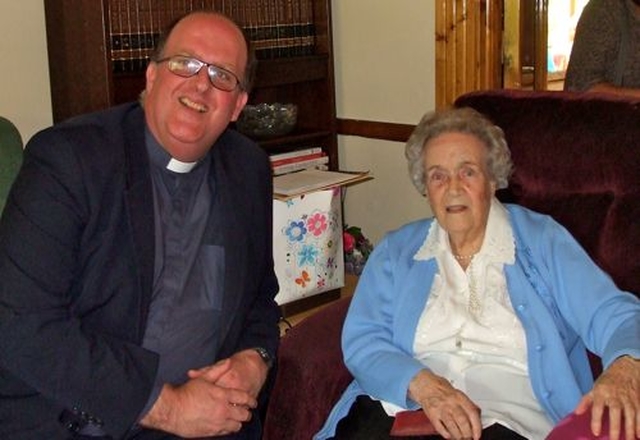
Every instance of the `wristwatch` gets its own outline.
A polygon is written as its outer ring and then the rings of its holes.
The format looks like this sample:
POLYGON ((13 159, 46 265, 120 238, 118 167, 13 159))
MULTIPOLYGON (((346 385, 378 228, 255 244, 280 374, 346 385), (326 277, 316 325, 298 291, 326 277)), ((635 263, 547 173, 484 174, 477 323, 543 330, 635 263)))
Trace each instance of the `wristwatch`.
POLYGON ((254 350, 258 353, 260 357, 264 362, 267 366, 269 368, 273 365, 273 360, 271 356, 268 351, 264 348, 260 347, 254 347, 253 350, 254 350))

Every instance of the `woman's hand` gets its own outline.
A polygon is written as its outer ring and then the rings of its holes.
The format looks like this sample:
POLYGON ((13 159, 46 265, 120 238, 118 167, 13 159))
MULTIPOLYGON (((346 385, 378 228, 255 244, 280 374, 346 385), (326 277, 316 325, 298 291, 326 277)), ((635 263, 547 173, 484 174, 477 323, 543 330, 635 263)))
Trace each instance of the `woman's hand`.
POLYGON ((409 386, 409 398, 419 403, 440 435, 447 439, 467 439, 480 440, 482 429, 480 414, 480 409, 462 392, 453 387, 448 380, 427 370, 421 370, 412 380, 409 386))
POLYGON ((579 415, 584 413, 591 407, 591 430, 594 435, 600 436, 602 428, 602 420, 605 409, 608 409, 609 425, 609 439, 614 440, 624 438, 631 440, 640 437, 640 360, 636 360, 628 356, 622 356, 614 361, 600 376, 595 383, 593 389, 582 398, 574 412, 579 415), (622 437, 623 432, 627 437, 622 437))

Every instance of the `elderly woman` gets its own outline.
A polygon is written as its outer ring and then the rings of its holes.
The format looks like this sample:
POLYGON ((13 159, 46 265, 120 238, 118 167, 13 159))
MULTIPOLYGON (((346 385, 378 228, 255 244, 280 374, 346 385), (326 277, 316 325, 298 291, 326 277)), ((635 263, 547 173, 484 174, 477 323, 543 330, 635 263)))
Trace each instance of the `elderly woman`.
POLYGON ((389 430, 398 410, 422 409, 439 435, 427 438, 480 439, 544 439, 558 421, 573 412, 591 416, 591 430, 598 435, 602 429, 603 411, 608 410, 610 439, 640 437, 640 302, 633 294, 619 290, 563 227, 551 218, 515 205, 502 205, 495 197, 495 190, 506 187, 513 164, 502 130, 471 108, 424 115, 406 145, 410 174, 417 189, 425 195, 436 218, 417 221, 387 235, 372 254, 357 287, 344 326, 342 342, 345 362, 355 379, 344 393, 316 438, 365 439, 389 438, 389 430), (585 347, 600 355, 606 368, 594 385, 585 347))

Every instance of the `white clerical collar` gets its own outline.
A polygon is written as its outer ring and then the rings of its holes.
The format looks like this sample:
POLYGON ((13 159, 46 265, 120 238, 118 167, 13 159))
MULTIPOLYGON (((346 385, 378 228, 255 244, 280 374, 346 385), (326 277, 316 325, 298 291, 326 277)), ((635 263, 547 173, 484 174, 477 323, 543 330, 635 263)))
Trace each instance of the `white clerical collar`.
POLYGON ((178 173, 188 173, 196 166, 198 162, 183 162, 178 160, 172 157, 166 167, 169 170, 178 173))

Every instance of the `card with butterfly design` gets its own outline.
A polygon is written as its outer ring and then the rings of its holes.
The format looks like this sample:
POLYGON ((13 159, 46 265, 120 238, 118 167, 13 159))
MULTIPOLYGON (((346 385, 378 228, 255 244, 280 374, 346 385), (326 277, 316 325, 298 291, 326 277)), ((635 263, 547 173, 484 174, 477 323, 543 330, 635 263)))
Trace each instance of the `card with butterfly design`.
POLYGON ((281 289, 276 298, 277 304, 283 304, 344 286, 344 270, 342 232, 342 216, 340 202, 340 187, 309 193, 284 201, 274 199, 274 228, 273 233, 275 269, 281 289))

